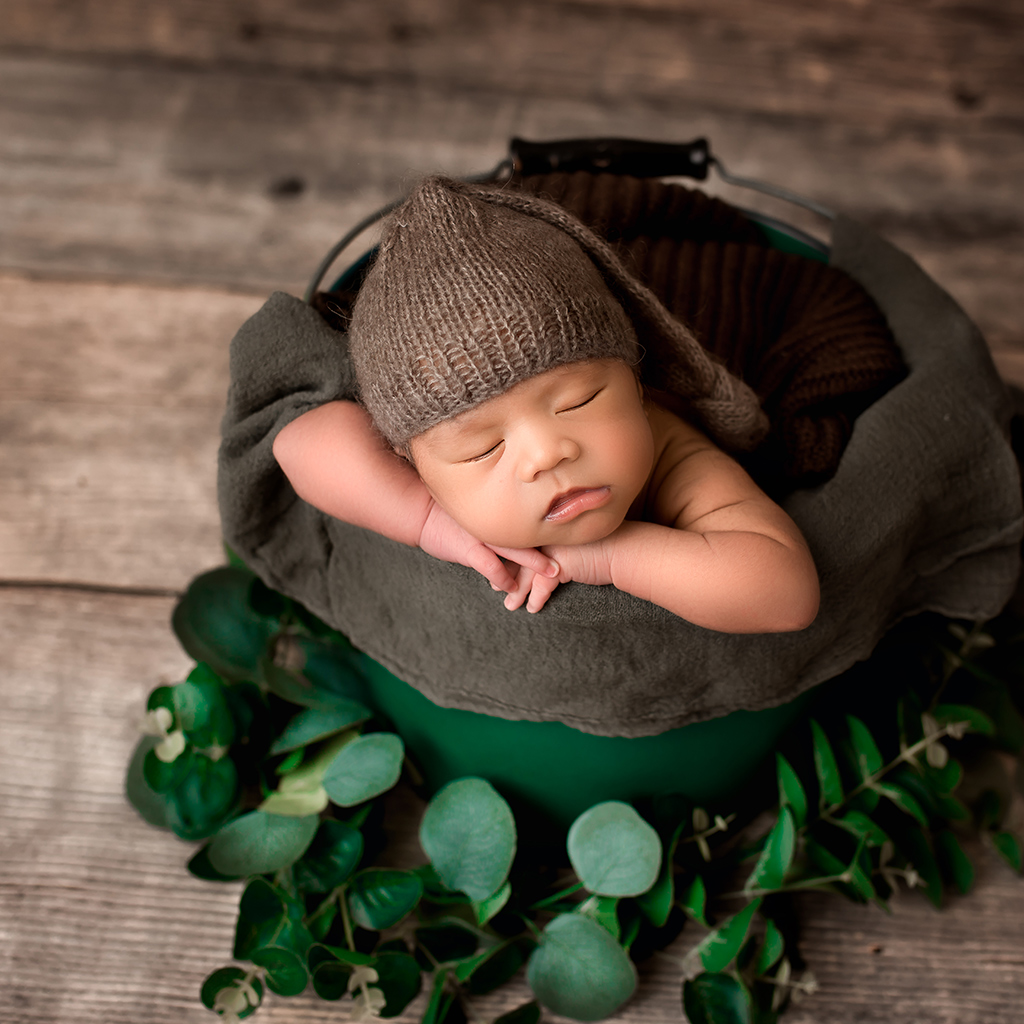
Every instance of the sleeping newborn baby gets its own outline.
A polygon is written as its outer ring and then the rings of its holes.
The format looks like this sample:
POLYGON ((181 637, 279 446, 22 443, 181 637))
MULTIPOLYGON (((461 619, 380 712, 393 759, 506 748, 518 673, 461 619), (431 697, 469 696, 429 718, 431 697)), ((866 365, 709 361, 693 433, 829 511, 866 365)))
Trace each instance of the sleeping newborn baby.
POLYGON ((539 612, 559 583, 613 585, 707 629, 738 633, 792 631, 809 626, 818 611, 818 580, 813 560, 796 525, 721 448, 749 449, 764 435, 765 421, 752 392, 711 358, 687 330, 623 266, 611 249, 564 209, 522 193, 427 178, 394 214, 355 305, 348 336, 362 404, 339 400, 309 411, 284 427, 274 441, 274 454, 299 496, 332 516, 477 570, 505 597, 506 608, 539 612))

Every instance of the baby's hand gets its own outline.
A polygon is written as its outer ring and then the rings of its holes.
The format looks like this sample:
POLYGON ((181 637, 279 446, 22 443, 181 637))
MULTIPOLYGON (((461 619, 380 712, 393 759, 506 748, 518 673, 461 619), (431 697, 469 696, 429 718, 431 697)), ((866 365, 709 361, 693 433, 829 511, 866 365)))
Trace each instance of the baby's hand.
POLYGON ((542 549, 543 553, 551 557, 560 569, 556 577, 542 576, 525 567, 521 568, 517 575, 515 588, 508 591, 504 606, 510 610, 516 610, 525 604, 528 612, 535 613, 542 609, 558 584, 573 581, 596 585, 611 584, 610 556, 615 533, 608 538, 595 543, 571 546, 548 546, 542 549))
MULTIPOLYGON (((482 543, 457 524, 437 503, 433 502, 420 534, 419 547, 435 558, 468 566, 483 575, 495 590, 511 593, 517 589, 516 576, 501 559, 507 559, 521 567, 521 572, 529 571, 543 578, 558 575, 558 565, 535 548, 521 549, 494 547, 482 543)), ((558 583, 556 578, 551 589, 558 583)))

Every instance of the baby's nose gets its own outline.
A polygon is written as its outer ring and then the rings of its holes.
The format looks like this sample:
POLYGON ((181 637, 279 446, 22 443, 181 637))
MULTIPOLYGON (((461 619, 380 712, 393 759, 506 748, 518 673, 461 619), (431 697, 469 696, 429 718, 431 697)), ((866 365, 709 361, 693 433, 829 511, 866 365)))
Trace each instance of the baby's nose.
POLYGON ((580 456, 580 448, 572 438, 561 435, 545 435, 532 438, 524 448, 520 461, 520 477, 528 483, 544 472, 551 470, 566 461, 573 461, 580 456))

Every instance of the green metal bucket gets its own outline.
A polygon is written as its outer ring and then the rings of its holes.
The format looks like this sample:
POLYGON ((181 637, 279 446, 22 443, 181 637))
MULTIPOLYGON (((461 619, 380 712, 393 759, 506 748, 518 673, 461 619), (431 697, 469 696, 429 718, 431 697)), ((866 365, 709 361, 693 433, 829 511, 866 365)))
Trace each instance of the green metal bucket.
POLYGON ((565 829, 584 810, 604 800, 630 801, 679 792, 700 806, 710 806, 739 793, 804 709, 812 693, 808 693, 784 705, 755 712, 741 710, 719 718, 640 738, 596 736, 559 723, 510 720, 473 712, 440 707, 368 657, 365 661, 370 703, 394 725, 432 792, 454 779, 471 775, 487 779, 509 800, 517 812, 565 829))

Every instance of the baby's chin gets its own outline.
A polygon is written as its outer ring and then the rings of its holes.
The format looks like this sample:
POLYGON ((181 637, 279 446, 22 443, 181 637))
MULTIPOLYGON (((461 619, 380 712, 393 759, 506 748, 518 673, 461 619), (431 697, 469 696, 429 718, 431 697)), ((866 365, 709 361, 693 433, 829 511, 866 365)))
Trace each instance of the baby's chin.
POLYGON ((479 536, 470 527, 465 527, 486 544, 493 547, 516 548, 537 548, 555 545, 577 545, 595 543, 609 537, 622 523, 625 517, 599 514, 599 509, 564 524, 543 522, 534 530, 516 531, 512 533, 504 531, 485 531, 487 536, 479 536))

